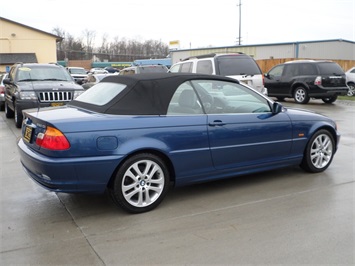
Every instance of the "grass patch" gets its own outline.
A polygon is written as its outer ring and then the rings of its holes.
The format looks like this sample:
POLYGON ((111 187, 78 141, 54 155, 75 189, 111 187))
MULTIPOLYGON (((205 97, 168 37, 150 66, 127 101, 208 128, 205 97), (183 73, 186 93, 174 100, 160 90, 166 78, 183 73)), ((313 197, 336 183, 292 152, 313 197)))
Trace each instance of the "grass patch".
POLYGON ((338 96, 338 100, 346 100, 355 101, 355 96, 338 96))

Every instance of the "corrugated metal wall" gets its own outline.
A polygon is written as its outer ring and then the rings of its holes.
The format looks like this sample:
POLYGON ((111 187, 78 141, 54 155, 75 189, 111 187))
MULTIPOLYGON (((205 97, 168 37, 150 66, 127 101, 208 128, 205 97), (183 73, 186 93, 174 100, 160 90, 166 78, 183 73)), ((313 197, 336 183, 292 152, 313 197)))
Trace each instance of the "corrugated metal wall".
POLYGON ((296 56, 295 44, 289 44, 287 45, 283 45, 263 46, 258 46, 257 49, 256 56, 253 58, 257 60, 266 59, 278 59, 291 58, 295 58, 296 56))
POLYGON ((346 60, 355 60, 355 45, 347 42, 339 41, 337 42, 331 42, 309 43, 303 43, 299 45, 299 58, 312 58, 323 59, 346 60))
POLYGON ((299 58, 319 59, 336 60, 355 60, 355 42, 340 40, 331 40, 327 41, 302 42, 288 43, 269 44, 261 45, 247 45, 228 47, 213 47, 197 49, 183 50, 171 50, 172 59, 172 63, 175 63, 187 57, 211 53, 226 53, 241 52, 253 56, 255 60, 270 59, 299 58))

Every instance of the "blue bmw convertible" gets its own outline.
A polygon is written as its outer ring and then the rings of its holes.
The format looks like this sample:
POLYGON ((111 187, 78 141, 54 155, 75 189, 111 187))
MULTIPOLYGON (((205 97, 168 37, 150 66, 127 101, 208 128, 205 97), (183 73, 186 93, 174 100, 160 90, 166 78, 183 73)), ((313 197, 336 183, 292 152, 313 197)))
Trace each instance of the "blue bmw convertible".
POLYGON ((299 166, 308 172, 321 172, 328 168, 336 151, 340 137, 334 121, 322 115, 302 110, 286 108, 240 82, 226 77, 195 74, 150 73, 125 76, 116 75, 108 76, 65 106, 25 110, 22 128, 22 137, 18 143, 21 161, 26 172, 35 182, 49 190, 56 192, 79 193, 102 193, 107 190, 115 203, 128 212, 137 213, 150 211, 159 205, 171 186, 180 186, 243 175, 285 167, 299 166))

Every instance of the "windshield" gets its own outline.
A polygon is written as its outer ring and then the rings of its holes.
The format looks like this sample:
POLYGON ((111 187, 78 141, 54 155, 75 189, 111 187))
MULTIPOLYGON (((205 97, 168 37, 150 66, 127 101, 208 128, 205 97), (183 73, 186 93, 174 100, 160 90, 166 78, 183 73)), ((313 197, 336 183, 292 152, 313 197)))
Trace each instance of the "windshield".
POLYGON ((69 81, 73 81, 72 77, 69 74, 64 68, 55 66, 32 66, 30 67, 21 67, 18 69, 17 76, 17 81, 38 81, 50 80, 69 81))
POLYGON ((76 101, 102 106, 108 103, 120 93, 126 86, 127 85, 117 83, 113 83, 103 82, 95 85, 76 98, 76 101))
POLYGON ((258 66, 254 60, 248 57, 244 57, 239 55, 234 55, 236 56, 225 56, 217 57, 217 69, 219 70, 219 74, 224 76, 243 75, 258 75, 262 74, 258 66))

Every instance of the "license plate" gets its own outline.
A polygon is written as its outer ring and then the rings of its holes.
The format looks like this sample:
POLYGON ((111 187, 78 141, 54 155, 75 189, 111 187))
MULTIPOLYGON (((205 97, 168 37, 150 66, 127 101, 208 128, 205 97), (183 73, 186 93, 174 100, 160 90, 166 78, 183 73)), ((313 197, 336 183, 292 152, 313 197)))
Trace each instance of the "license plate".
POLYGON ((62 106, 65 104, 61 102, 54 102, 56 103, 51 103, 51 106, 62 106))
POLYGON ((32 137, 32 128, 28 126, 27 125, 24 132, 24 136, 23 137, 26 142, 30 142, 32 137))

